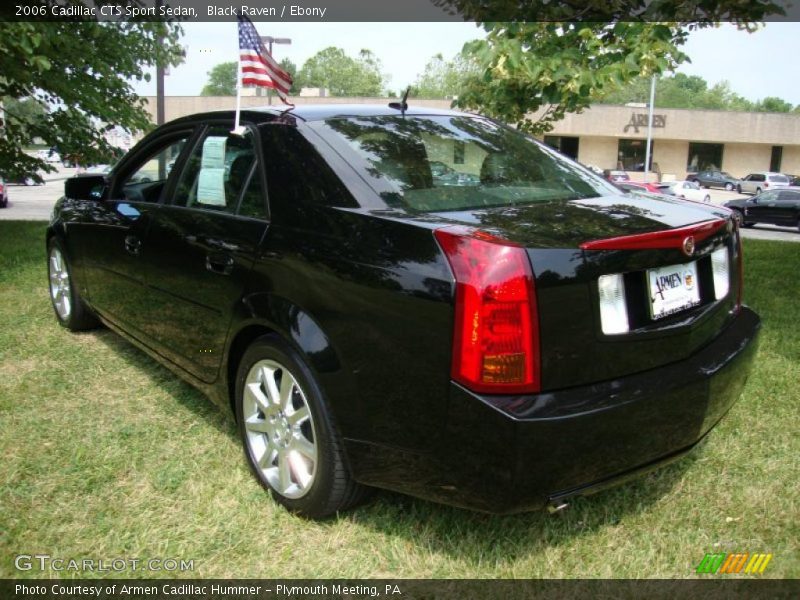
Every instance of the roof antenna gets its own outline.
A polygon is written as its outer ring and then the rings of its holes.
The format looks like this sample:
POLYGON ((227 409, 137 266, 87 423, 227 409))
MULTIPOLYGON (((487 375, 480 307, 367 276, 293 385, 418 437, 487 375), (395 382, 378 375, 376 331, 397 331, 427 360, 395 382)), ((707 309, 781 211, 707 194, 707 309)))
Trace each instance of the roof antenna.
POLYGON ((402 98, 402 102, 390 102, 389 105, 390 108, 400 110, 403 117, 408 107, 407 100, 411 87, 410 85, 406 90, 402 98))

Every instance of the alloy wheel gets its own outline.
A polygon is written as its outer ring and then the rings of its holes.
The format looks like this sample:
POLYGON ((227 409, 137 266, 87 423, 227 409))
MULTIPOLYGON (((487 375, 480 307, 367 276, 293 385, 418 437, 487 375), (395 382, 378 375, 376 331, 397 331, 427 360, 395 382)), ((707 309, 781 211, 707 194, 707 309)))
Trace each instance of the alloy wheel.
POLYGON ((284 365, 272 360, 260 360, 251 367, 246 377, 243 392, 243 421, 248 448, 255 464, 271 487, 278 493, 287 498, 296 499, 306 495, 314 482, 319 461, 317 439, 312 414, 305 394, 292 374, 284 365))
POLYGON ((55 247, 50 250, 49 265, 50 295, 58 315, 62 321, 67 321, 70 316, 72 308, 71 301, 71 292, 69 275, 64 258, 61 251, 55 247))

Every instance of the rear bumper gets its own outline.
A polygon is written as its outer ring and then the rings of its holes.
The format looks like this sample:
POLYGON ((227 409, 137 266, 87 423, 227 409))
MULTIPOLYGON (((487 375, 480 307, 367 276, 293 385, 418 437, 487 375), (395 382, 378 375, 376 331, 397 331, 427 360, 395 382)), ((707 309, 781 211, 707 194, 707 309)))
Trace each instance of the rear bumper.
POLYGON ((525 397, 479 397, 454 384, 451 396, 448 427, 448 447, 460 450, 449 459, 455 494, 446 502, 493 512, 512 512, 543 507, 551 500, 596 491, 673 460, 692 448, 711 430, 737 400, 748 377, 757 346, 761 319, 751 310, 744 306, 734 321, 711 343, 684 361, 631 376, 594 385, 525 397))
POLYGON ((355 476, 363 482, 462 507, 496 513, 506 513, 537 509, 570 496, 587 494, 618 483, 678 458, 697 444, 725 414, 742 393, 757 347, 761 319, 746 306, 718 337, 688 359, 639 374, 597 384, 530 396, 479 396, 451 383, 447 425, 433 452, 422 454, 347 440, 355 476))

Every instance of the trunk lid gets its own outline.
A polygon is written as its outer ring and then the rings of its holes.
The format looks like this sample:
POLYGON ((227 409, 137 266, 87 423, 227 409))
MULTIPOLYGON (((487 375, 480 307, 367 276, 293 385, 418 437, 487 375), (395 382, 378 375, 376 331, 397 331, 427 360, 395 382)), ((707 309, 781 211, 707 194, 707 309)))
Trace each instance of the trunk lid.
POLYGON ((676 199, 632 195, 545 202, 532 205, 439 213, 440 218, 472 226, 525 247, 533 268, 539 315, 542 391, 605 381, 665 365, 688 357, 716 337, 736 311, 739 254, 728 209, 676 199), (674 272, 680 275, 689 272, 697 279, 697 304, 665 316, 653 317, 650 276, 674 272), (630 331, 609 336, 602 332, 598 278, 609 274, 623 277, 630 331), (729 255, 729 293, 722 299, 716 299, 710 254, 724 246, 729 255), (702 225, 690 256, 683 251, 684 232, 676 229, 702 225), (643 236, 645 241, 656 238, 655 247, 626 248, 627 236, 643 236), (624 238, 609 244, 586 244, 612 238, 624 238))

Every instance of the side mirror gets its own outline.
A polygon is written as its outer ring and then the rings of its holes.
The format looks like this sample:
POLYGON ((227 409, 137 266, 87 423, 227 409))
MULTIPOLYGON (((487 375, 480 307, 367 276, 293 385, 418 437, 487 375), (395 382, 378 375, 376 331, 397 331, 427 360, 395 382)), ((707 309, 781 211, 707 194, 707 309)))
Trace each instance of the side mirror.
POLYGON ((107 181, 105 175, 87 174, 72 177, 66 180, 64 185, 65 195, 67 198, 81 200, 103 200, 105 196, 107 185, 107 181))

